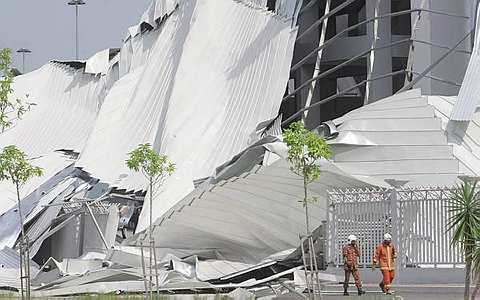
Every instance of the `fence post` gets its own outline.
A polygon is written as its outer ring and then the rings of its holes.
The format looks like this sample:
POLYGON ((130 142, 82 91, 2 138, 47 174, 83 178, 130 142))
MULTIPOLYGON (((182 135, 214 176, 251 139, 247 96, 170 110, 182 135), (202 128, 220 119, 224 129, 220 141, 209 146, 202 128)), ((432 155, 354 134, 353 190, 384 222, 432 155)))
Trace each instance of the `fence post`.
POLYGON ((403 267, 404 255, 402 248, 402 236, 400 220, 401 216, 400 206, 400 202, 398 198, 398 192, 397 188, 392 188, 390 195, 390 205, 392 229, 392 236, 397 252, 396 268, 399 272, 401 267, 403 267))
POLYGON ((327 213, 326 236, 327 242, 326 240, 328 253, 327 256, 328 259, 327 263, 329 264, 334 262, 336 266, 335 259, 336 255, 335 246, 336 239, 335 230, 335 212, 333 211, 332 200, 332 196, 331 192, 328 192, 327 203, 327 213))
POLYGON ((326 218, 327 221, 325 225, 326 225, 325 243, 326 249, 326 254, 325 252, 327 264, 331 262, 331 240, 332 242, 330 228, 331 228, 330 213, 330 192, 327 191, 327 195, 326 218))

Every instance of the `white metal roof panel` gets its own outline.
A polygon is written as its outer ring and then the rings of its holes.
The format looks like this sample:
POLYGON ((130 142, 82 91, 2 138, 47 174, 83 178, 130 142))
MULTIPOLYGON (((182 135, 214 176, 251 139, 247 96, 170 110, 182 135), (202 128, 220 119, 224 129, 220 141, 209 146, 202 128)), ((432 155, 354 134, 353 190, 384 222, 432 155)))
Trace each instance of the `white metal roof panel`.
MULTIPOLYGON (((138 144, 148 142, 157 150, 168 155, 177 164, 177 171, 165 184, 165 192, 154 201, 154 218, 159 216, 194 188, 193 181, 211 175, 217 167, 248 146, 248 140, 258 123, 275 117, 278 112, 286 83, 288 79, 296 32, 291 26, 291 21, 285 21, 263 10, 255 9, 242 2, 198 0, 182 2, 158 29, 131 39, 132 49, 130 68, 114 85, 107 96, 98 117, 98 121, 77 164, 94 177, 120 188, 139 190, 145 188, 145 181, 140 174, 136 174, 127 169, 124 163, 128 155, 138 144), (137 54, 140 58, 138 66, 132 67, 137 54)), ((147 218, 142 215, 138 228, 145 229, 147 218)))
POLYGON ((473 119, 476 110, 480 103, 480 85, 478 84, 480 80, 480 13, 480 7, 477 7, 476 25, 475 32, 475 40, 472 53, 470 59, 458 96, 458 98, 452 110, 451 119, 457 121, 469 121, 473 119))

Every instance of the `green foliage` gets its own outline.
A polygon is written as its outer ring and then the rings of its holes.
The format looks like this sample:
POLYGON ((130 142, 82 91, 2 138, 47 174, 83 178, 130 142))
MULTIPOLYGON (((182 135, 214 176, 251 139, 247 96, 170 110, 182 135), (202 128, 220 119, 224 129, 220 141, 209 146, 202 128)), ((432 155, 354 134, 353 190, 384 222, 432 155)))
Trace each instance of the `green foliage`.
POLYGON ((305 209, 306 229, 307 236, 310 232, 308 205, 309 201, 314 202, 318 200, 315 198, 309 200, 307 187, 309 183, 319 178, 321 174, 320 167, 316 164, 320 158, 328 159, 332 157, 333 153, 330 147, 325 141, 325 140, 307 129, 302 122, 294 122, 284 132, 283 136, 284 140, 288 147, 288 161, 290 162, 292 171, 303 178, 304 196, 302 203, 305 209))
MULTIPOLYGON (((25 102, 20 99, 13 100, 9 99, 9 95, 14 92, 11 87, 13 80, 13 75, 11 69, 11 50, 7 48, 0 50, 0 127, 1 133, 14 124, 12 122, 14 118, 21 119, 26 112, 30 110, 31 106, 31 103, 25 102)), ((28 98, 28 95, 25 97, 28 98)))
POLYGON ((169 176, 175 171, 175 164, 171 163, 166 155, 162 155, 157 153, 149 144, 140 144, 135 150, 129 153, 130 157, 126 162, 128 168, 137 172, 140 172, 146 177, 154 183, 157 183, 169 176))
POLYGON ((472 255, 473 269, 474 273, 478 276, 480 276, 480 234, 480 230, 477 230, 476 234, 475 232, 475 238, 476 244, 473 251, 472 255))
POLYGON ((34 166, 30 164, 27 157, 25 153, 13 145, 9 145, 11 146, 6 146, 0 154, 0 180, 7 180, 11 181, 14 185, 20 186, 27 182, 30 179, 37 176, 41 176, 43 172, 41 168, 34 166))
POLYGON ((480 259, 479 246, 477 243, 480 231, 480 191, 476 190, 477 182, 472 183, 465 181, 455 189, 449 202, 448 208, 451 215, 448 220, 447 227, 447 231, 453 231, 453 235, 451 245, 460 245, 464 253, 466 266, 465 269, 465 278, 464 299, 468 300, 470 295, 470 280, 472 265, 474 270, 480 270, 480 259))
POLYGON ((298 175, 304 177, 308 183, 309 183, 319 178, 321 172, 319 167, 316 163, 321 157, 328 159, 332 157, 333 153, 330 147, 323 138, 305 128, 302 122, 295 122, 290 125, 283 134, 284 140, 288 147, 288 160, 292 165, 291 170, 298 175))
POLYGON ((473 183, 465 182, 460 185, 455 190, 449 202, 448 208, 452 216, 449 218, 447 226, 449 231, 453 230, 452 244, 456 245, 460 244, 464 249, 469 246, 473 247, 476 233, 480 228, 480 191, 476 189, 477 183, 473 183))

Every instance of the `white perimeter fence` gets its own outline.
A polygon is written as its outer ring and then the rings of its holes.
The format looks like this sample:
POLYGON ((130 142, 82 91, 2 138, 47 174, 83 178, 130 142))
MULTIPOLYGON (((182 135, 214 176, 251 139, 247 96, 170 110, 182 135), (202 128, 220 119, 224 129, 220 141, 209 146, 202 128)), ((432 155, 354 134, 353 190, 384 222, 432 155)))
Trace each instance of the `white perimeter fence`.
POLYGON ((423 188, 388 189, 376 188, 346 189, 330 191, 328 199, 327 236, 328 262, 338 266, 343 263, 341 248, 346 242, 348 235, 353 234, 357 236, 362 254, 360 258, 360 266, 367 267, 371 265, 375 248, 383 239, 383 235, 387 232, 392 234, 394 243, 397 249, 397 267, 439 267, 454 268, 463 264, 463 256, 459 247, 451 247, 452 233, 447 231, 447 224, 451 213, 448 208, 450 196, 454 189, 441 187, 423 188))

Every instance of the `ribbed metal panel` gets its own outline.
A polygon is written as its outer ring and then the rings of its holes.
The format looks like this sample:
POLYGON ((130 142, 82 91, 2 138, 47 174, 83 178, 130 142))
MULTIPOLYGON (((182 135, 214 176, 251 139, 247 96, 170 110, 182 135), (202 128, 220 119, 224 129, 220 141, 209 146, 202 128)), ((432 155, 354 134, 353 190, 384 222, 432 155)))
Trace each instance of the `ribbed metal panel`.
MULTIPOLYGON (((296 33, 290 21, 279 18, 270 12, 252 7, 241 1, 220 1, 201 0, 197 1, 182 1, 160 28, 130 39, 131 47, 122 47, 121 58, 124 51, 132 53, 125 56, 125 62, 129 67, 123 67, 120 59, 120 69, 126 72, 111 88, 103 104, 92 134, 77 164, 94 177, 117 187, 138 190, 145 187, 145 180, 141 175, 130 171, 124 164, 128 154, 140 143, 151 143, 157 151, 167 154, 177 165, 176 174, 165 182, 164 191, 154 202, 154 218, 159 216, 193 189, 193 180, 210 176, 217 167, 247 147, 250 135, 259 123, 277 116, 288 79, 296 33)), ((145 228, 147 218, 141 215, 138 229, 145 228)))
MULTIPOLYGON (((0 252, 0 273, 2 272, 2 268, 8 269, 9 268, 19 268, 20 266, 20 257, 18 252, 8 247, 4 247, 0 252)), ((31 261, 30 264, 31 264, 31 268, 38 269, 39 267, 35 262, 31 261)))
POLYGON ((431 105, 435 107, 435 114, 438 119, 441 120, 442 128, 445 132, 450 145, 451 145, 454 155, 460 162, 460 166, 459 173, 480 176, 480 111, 477 110, 473 115, 470 122, 450 122, 449 117, 456 102, 456 97, 429 96, 428 100, 431 105))
POLYGON ((409 180, 409 185, 428 184, 451 184, 456 181, 459 171, 459 161, 455 156, 445 134, 441 119, 436 116, 436 107, 428 103, 428 97, 420 95, 419 90, 413 90, 381 100, 353 111, 335 120, 339 133, 337 137, 329 141, 333 148, 335 155, 334 159, 336 165, 346 172, 354 176, 372 177, 381 181, 391 178, 409 180))
POLYGON ((0 251, 0 265, 4 268, 19 268, 19 254, 14 250, 10 248, 6 247, 1 250, 0 251))
MULTIPOLYGON (((290 171, 290 166, 286 160, 280 160, 271 165, 259 167, 247 173, 233 177, 214 185, 200 188, 183 199, 156 222, 154 228, 155 242, 163 248, 176 249, 188 249, 193 252, 213 249, 227 260, 242 261, 249 263, 257 262, 273 253, 297 247, 299 234, 305 233, 305 220, 304 209, 301 203, 303 196, 303 182, 301 178, 290 171), (177 239, 180 234, 183 238, 177 239)), ((316 229, 326 217, 326 190, 331 188, 353 186, 368 186, 368 184, 347 175, 330 164, 324 164, 321 180, 310 184, 309 188, 311 197, 316 197, 318 201, 309 205, 311 227, 316 229)), ((139 234, 130 242, 139 244, 145 235, 139 234)))
POLYGON ((463 82, 459 92, 458 98, 455 104, 451 115, 451 119, 457 121, 468 121, 472 120, 476 109, 480 103, 480 84, 479 86, 480 78, 480 27, 479 10, 477 10, 477 19, 475 31, 475 41, 474 46, 463 82))

